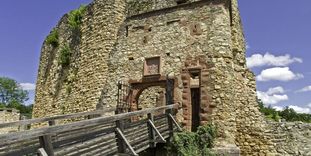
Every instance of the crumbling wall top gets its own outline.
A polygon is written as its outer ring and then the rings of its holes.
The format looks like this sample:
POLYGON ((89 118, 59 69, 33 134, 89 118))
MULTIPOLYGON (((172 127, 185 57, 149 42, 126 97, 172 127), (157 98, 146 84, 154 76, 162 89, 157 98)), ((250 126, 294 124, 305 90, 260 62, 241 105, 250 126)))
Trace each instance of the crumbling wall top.
POLYGON ((191 3, 193 2, 200 1, 202 0, 127 0, 127 10, 128 16, 131 16, 148 12, 156 10, 172 7, 183 4, 191 3))

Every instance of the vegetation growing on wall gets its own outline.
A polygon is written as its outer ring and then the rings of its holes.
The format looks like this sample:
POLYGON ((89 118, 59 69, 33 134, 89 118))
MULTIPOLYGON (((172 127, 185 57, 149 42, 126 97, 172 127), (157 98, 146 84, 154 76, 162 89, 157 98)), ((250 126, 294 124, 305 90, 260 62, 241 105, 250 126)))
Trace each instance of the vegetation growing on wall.
POLYGON ((59 60, 59 64, 63 67, 65 67, 69 65, 70 63, 71 50, 70 49, 68 45, 69 44, 66 44, 61 48, 60 53, 59 60))
POLYGON ((171 142, 169 146, 168 145, 168 150, 171 155, 177 154, 179 156, 214 156, 215 154, 209 149, 213 147, 214 140, 216 136, 216 127, 210 124, 209 125, 203 126, 198 127, 198 128, 197 132, 190 132, 184 131, 186 132, 175 133, 171 142))
POLYGON ((259 105, 260 111, 261 112, 265 115, 268 120, 278 121, 281 119, 285 119, 285 120, 290 122, 299 121, 310 123, 311 123, 311 114, 307 114, 297 113, 294 109, 287 107, 283 110, 282 111, 278 111, 274 109, 270 106, 269 107, 265 107, 263 102, 259 99, 257 100, 259 105))
POLYGON ((58 31, 55 29, 53 29, 49 35, 48 35, 46 39, 46 43, 53 46, 54 47, 58 47, 59 43, 59 39, 58 41, 59 36, 58 31))
POLYGON ((80 25, 82 24, 82 18, 84 13, 86 9, 86 6, 82 5, 77 9, 72 11, 68 14, 68 22, 71 29, 76 30, 80 29, 80 25))

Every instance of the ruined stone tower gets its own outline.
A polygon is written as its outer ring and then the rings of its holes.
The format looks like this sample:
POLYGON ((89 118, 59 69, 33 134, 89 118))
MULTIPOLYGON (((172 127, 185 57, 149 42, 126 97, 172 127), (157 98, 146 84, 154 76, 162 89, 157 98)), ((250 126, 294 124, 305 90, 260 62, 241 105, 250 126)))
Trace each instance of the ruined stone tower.
POLYGON ((237 0, 96 0, 86 7, 79 30, 72 30, 68 21, 69 16, 65 15, 55 29, 58 34, 58 42, 57 46, 44 42, 42 49, 37 84, 34 111, 34 117, 50 116, 60 114, 95 110, 97 103, 103 103, 105 107, 115 107, 117 103, 117 83, 121 81, 134 86, 135 92, 134 101, 130 101, 131 107, 141 109, 162 104, 165 85, 164 80, 173 79, 174 103, 180 103, 179 120, 186 130, 194 130, 197 126, 209 123, 217 125, 219 132, 216 147, 223 148, 240 149, 243 155, 270 154, 271 150, 271 144, 263 134, 265 127, 264 120, 257 107, 254 75, 246 67, 244 38, 237 4, 237 0), (60 60, 65 49, 70 52, 68 64, 62 64, 60 60))

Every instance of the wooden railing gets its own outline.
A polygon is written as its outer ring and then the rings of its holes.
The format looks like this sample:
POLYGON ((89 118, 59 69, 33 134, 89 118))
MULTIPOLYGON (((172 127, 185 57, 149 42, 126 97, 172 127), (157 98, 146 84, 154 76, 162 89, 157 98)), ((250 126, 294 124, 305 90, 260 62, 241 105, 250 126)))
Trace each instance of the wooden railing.
POLYGON ((172 136, 173 132, 177 130, 181 130, 174 118, 173 110, 179 105, 177 104, 171 105, 137 111, 109 116, 95 116, 95 118, 59 125, 54 125, 56 120, 62 120, 84 116, 104 114, 101 112, 93 112, 72 114, 47 118, 26 120, 22 121, 0 124, 0 128, 11 126, 18 126, 36 123, 45 122, 51 123, 49 127, 45 127, 12 133, 0 135, 0 155, 43 155, 53 156, 56 155, 62 156, 67 155, 114 155, 127 154, 136 155, 150 147, 155 147, 157 143, 164 143, 166 138, 172 136), (130 120, 136 118, 135 122, 130 120))

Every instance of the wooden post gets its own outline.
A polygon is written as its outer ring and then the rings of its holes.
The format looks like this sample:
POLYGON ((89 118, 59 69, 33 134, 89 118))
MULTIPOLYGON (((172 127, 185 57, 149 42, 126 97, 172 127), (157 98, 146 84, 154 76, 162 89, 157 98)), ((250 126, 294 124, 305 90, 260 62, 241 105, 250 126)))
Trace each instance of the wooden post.
POLYGON ((52 121, 48 121, 49 126, 54 126, 56 124, 55 121, 56 120, 50 120, 52 121))
MULTIPOLYGON (((39 140, 41 146, 47 154, 49 156, 54 156, 54 152, 52 143, 51 136, 49 135, 43 135, 45 136, 41 136, 40 135, 39 140)), ((55 125, 55 120, 50 120, 52 121, 48 121, 48 125, 51 126, 55 125)))
POLYGON ((47 135, 43 136, 41 136, 40 135, 39 140, 41 147, 45 150, 48 155, 49 156, 54 156, 54 152, 52 143, 51 138, 51 136, 47 135))
MULTIPOLYGON (((166 105, 170 105, 173 104, 174 100, 173 101, 174 97, 174 81, 173 79, 169 79, 168 75, 167 77, 166 88, 166 105)), ((166 113, 168 122, 169 130, 169 136, 172 137, 173 135, 173 121, 170 119, 169 114, 173 114, 173 110, 172 109, 168 109, 167 111, 166 109, 166 113)))
MULTIPOLYGON (((126 151, 126 146, 121 135, 116 132, 116 134, 115 134, 117 138, 118 153, 125 153, 126 151)), ((118 128, 122 133, 124 130, 124 121, 122 120, 117 120, 116 123, 116 128, 118 128)), ((117 111, 116 113, 118 113, 117 111)))
POLYGON ((171 115, 173 111, 171 110, 173 109, 170 109, 166 111, 167 118, 169 130, 169 136, 172 137, 173 137, 173 136, 174 128, 173 130, 174 126, 173 128, 173 122, 171 118, 170 117, 170 113, 171 115))
MULTIPOLYGON (((149 123, 148 126, 149 134, 150 142, 150 146, 151 148, 155 148, 156 146, 156 144, 155 139, 156 139, 154 130, 153 129, 149 123)), ((152 113, 148 113, 148 119, 153 122, 154 121, 154 117, 152 113)))

